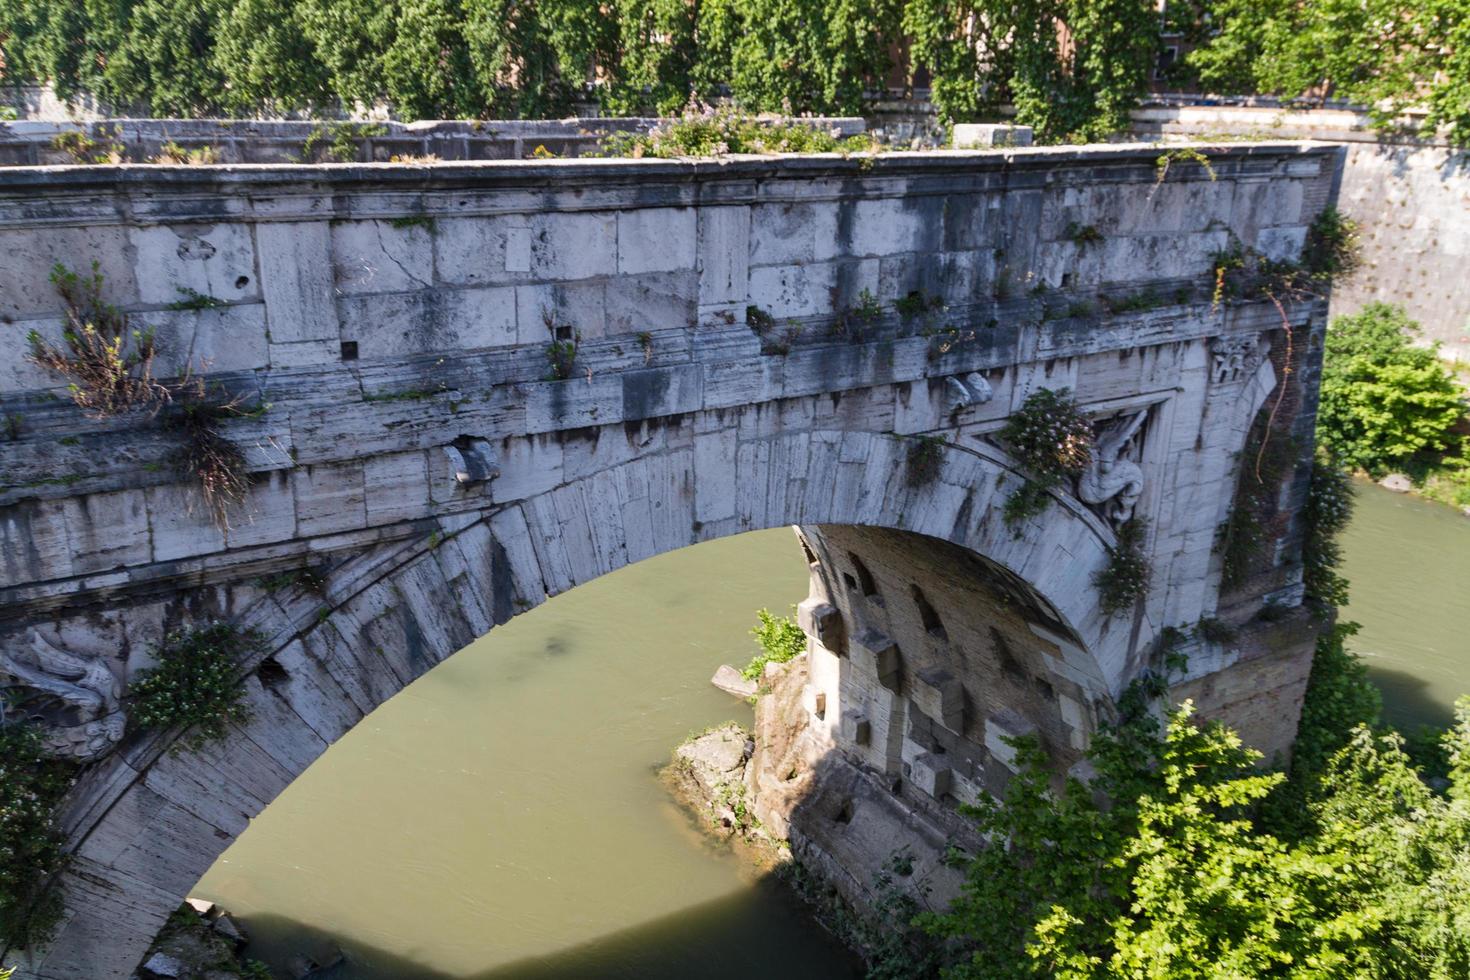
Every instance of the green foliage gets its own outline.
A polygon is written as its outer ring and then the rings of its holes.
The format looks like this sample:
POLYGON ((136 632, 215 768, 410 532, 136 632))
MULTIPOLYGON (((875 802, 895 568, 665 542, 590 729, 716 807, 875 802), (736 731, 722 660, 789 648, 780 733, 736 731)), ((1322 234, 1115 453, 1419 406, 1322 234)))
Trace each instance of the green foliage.
POLYGON ((51 141, 51 149, 67 154, 73 164, 84 165, 116 164, 124 162, 124 149, 121 144, 94 139, 85 132, 77 130, 69 130, 56 134, 51 141))
POLYGON ((0 724, 0 947, 23 948, 47 941, 61 912, 59 892, 48 887, 64 862, 61 836, 54 823, 52 813, 72 783, 73 767, 46 754, 39 731, 28 724, 0 724))
POLYGON ((178 287, 179 299, 168 304, 166 308, 173 311, 199 311, 217 308, 227 305, 224 301, 210 295, 202 293, 188 287, 178 287))
POLYGON ((864 134, 843 138, 835 133, 809 124, 760 118, 727 106, 717 107, 691 102, 678 117, 646 133, 618 133, 607 139, 604 152, 610 156, 669 158, 696 157, 717 157, 733 154, 839 152, 871 151, 877 148, 871 136, 864 134))
POLYGON ((1108 548, 1109 564, 1095 575, 1093 583, 1098 591, 1100 606, 1109 615, 1131 608, 1146 595, 1151 570, 1143 550, 1148 529, 1143 518, 1134 517, 1121 524, 1117 530, 1117 544, 1108 548))
POLYGON ((786 663, 805 652, 808 638, 792 618, 774 616, 765 608, 757 612, 759 623, 751 631, 762 651, 748 663, 741 673, 746 680, 760 680, 767 662, 786 663))
POLYGON ((1208 91, 1270 93, 1293 99, 1342 98, 1368 107, 1380 129, 1393 129, 1398 115, 1411 106, 1427 110, 1421 126, 1428 134, 1443 126, 1456 145, 1470 144, 1470 8, 1458 0, 1419 0, 1411 5, 1388 0, 1330 0, 1307 5, 1293 0, 1186 0, 1166 6, 1170 27, 1198 46, 1187 54, 1178 72, 1182 83, 1196 82, 1208 91))
POLYGON ((1091 460, 1093 435, 1090 423, 1081 414, 1068 389, 1055 390, 1042 388, 1028 396, 1022 406, 1011 416, 998 435, 1012 455, 1026 472, 1026 483, 1007 499, 1003 512, 1006 523, 1014 526, 1044 511, 1049 501, 1048 490, 1080 474, 1091 460))
POLYGON ((913 38, 913 60, 932 69, 931 96, 944 119, 954 122, 997 117, 1002 105, 1014 106, 1016 122, 1035 127, 1039 141, 1100 140, 1128 125, 1128 113, 1146 88, 1158 40, 1158 17, 1155 6, 1141 0, 910 0, 903 9, 903 29, 913 38))
POLYGON ((1099 734, 1088 754, 1098 775, 1087 785, 1068 778, 1059 789, 1035 737, 1016 740, 1021 769, 1000 801, 989 797, 968 810, 993 845, 967 859, 964 892, 948 913, 919 916, 920 923, 957 953, 946 978, 1269 977, 1464 977, 1470 938, 1464 927, 1470 916, 1470 703, 1462 700, 1460 723, 1445 739, 1451 782, 1447 797, 1437 796, 1421 782, 1394 736, 1375 736, 1368 728, 1338 729, 1314 790, 1297 801, 1312 815, 1306 830, 1279 837, 1265 829, 1253 814, 1282 784, 1283 776, 1256 769, 1257 755, 1219 724, 1195 725, 1188 701, 1171 715, 1163 732, 1148 712, 1099 734))
POLYGON ((1281 487, 1297 463, 1297 442, 1270 428, 1270 409, 1268 405, 1259 413, 1240 458, 1241 462, 1235 493, 1227 519, 1219 528, 1215 548, 1222 556, 1222 586, 1227 590, 1236 588, 1248 579, 1262 558, 1268 541, 1273 540, 1281 530, 1278 503, 1281 487))
POLYGON ((72 400, 94 418, 107 418, 138 410, 154 410, 169 398, 168 389, 153 379, 153 365, 157 352, 153 330, 130 328, 126 315, 102 297, 103 278, 94 260, 90 276, 82 276, 58 263, 51 272, 51 281, 64 305, 63 345, 56 345, 44 340, 36 330, 28 336, 29 358, 41 367, 68 379, 72 400))
POLYGON ((1355 315, 1334 317, 1327 332, 1318 416, 1319 441, 1345 464, 1378 475, 1391 469, 1420 467, 1455 449, 1459 441, 1455 428, 1467 411, 1464 396, 1450 370, 1437 357, 1437 347, 1419 347, 1410 343, 1420 328, 1400 307, 1372 302, 1355 315))
POLYGON ((1335 538, 1348 524, 1354 502, 1349 474, 1319 454, 1314 460, 1306 505, 1303 514, 1305 529, 1302 548, 1303 578, 1306 594, 1310 599, 1333 607, 1346 605, 1348 598, 1348 581, 1335 570, 1341 561, 1341 550, 1335 538))
POLYGON ((933 435, 915 437, 909 440, 906 457, 906 481, 909 486, 923 486, 933 482, 938 478, 942 468, 944 450, 947 440, 942 436, 933 435))
POLYGON ((337 122, 317 126, 308 135, 303 144, 301 155, 303 162, 353 162, 358 158, 361 141, 372 137, 384 135, 387 131, 385 126, 337 122))
POLYGON ((574 334, 572 337, 552 340, 547 346, 546 353, 549 367, 548 380, 556 381, 565 380, 571 377, 574 370, 580 338, 580 334, 574 334))
POLYGON ((175 726, 194 730, 187 743, 194 748, 225 737, 229 724, 242 722, 248 717, 239 680, 240 661, 259 648, 264 638, 252 631, 243 631, 230 623, 216 621, 199 628, 172 631, 153 653, 158 666, 139 672, 129 684, 130 722, 142 728, 167 729, 175 726))

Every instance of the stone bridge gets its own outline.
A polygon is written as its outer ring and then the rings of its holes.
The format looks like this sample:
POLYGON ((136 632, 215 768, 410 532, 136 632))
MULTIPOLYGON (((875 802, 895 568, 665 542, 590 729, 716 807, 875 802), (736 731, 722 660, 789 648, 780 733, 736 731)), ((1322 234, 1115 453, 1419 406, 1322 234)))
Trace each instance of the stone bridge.
POLYGON ((1218 618, 1234 629, 1191 633, 1177 687, 1271 753, 1290 747, 1313 636, 1302 603, 1299 512, 1308 476, 1324 303, 1219 302, 1212 256, 1240 245, 1286 260, 1300 254, 1310 220, 1334 198, 1341 155, 1329 146, 1239 143, 1209 150, 1209 169, 1138 146, 691 161, 578 160, 413 165, 14 167, 0 185, 0 667, 12 697, 50 728, 53 745, 85 764, 59 816, 71 858, 57 882, 67 911, 46 949, 6 951, 24 978, 126 978, 161 922, 255 814, 376 705, 496 625, 598 575, 663 552, 746 530, 797 525, 814 583, 800 617, 813 642, 806 710, 850 763, 943 807, 1003 785, 1013 757, 1001 737, 1032 730, 1065 771, 1131 680, 1158 667, 1161 630, 1218 618), (217 423, 249 471, 246 498, 217 516, 179 462, 186 436, 165 411, 95 419, 73 402, 66 379, 30 361, 30 334, 61 344, 65 307, 48 277, 55 264, 100 273, 103 297, 157 337, 159 377, 191 370, 253 409, 217 423), (198 749, 179 731, 126 726, 127 687, 167 632, 216 620, 257 631, 264 641, 237 664, 250 718, 198 749), (1040 389, 1070 389, 1093 428, 1098 449, 1082 479, 1054 488, 1043 513, 1011 526, 1001 510, 1028 478, 996 432, 1040 389), (1233 507, 1248 439, 1275 434, 1292 453, 1268 499, 1261 559, 1224 588, 1217 532, 1233 507), (1147 593, 1126 610, 1105 613, 1095 585, 1129 516, 1146 519, 1147 593))

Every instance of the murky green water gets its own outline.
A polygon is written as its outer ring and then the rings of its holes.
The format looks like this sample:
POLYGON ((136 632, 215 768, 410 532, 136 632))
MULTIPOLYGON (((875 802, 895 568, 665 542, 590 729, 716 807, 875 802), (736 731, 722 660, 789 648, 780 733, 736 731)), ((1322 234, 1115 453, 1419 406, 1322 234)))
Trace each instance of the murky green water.
POLYGON ((1386 716, 1396 725, 1409 731, 1421 724, 1448 724, 1455 697, 1470 692, 1470 521, 1453 508, 1390 492, 1365 482, 1358 482, 1354 519, 1343 536, 1344 573, 1351 583, 1350 604, 1341 615, 1362 625, 1361 631, 1348 645, 1367 658, 1373 679, 1383 687, 1386 716))
POLYGON ((747 633, 759 606, 783 611, 805 595, 806 571, 798 546, 788 529, 724 539, 643 562, 574 590, 498 628, 418 681, 351 731, 259 817, 195 890, 241 915, 256 937, 252 953, 280 966, 288 956, 331 935, 350 956, 345 978, 653 978, 850 977, 854 964, 775 882, 755 880, 744 863, 706 840, 670 801, 655 774, 687 733, 733 718, 748 724, 750 709, 707 683, 720 662, 744 662, 754 651, 747 633))
MULTIPOLYGON (((784 610, 805 592, 805 568, 789 531, 775 530, 726 539, 643 562, 563 595, 479 640, 382 707, 332 749, 256 821, 196 889, 246 918, 257 939, 252 952, 278 965, 332 936, 350 955, 350 980, 453 978, 831 978, 853 976, 853 963, 774 882, 755 880, 740 861, 707 841, 670 802, 654 774, 683 735, 733 717, 747 722, 749 708, 709 687, 708 677, 721 662, 742 662, 752 651, 747 634, 756 607, 784 610)), ((1470 691, 1470 521, 1450 509, 1363 484, 1343 547, 1354 600, 1344 615, 1363 624, 1351 645, 1368 658, 1392 720, 1402 726, 1446 722, 1455 696, 1470 691)))

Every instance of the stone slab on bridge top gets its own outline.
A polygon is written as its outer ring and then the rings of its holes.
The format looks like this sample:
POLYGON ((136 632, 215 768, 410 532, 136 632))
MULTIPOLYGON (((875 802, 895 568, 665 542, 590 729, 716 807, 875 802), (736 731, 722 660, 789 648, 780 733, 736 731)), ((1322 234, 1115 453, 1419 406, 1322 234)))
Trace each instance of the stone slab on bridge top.
MULTIPOLYGON (((1309 465, 1323 303, 1216 302, 1214 267, 1219 252, 1254 248, 1294 259, 1314 217, 1331 202, 1341 157, 1335 148, 1281 142, 1201 147, 1211 167, 1177 161, 1161 174, 1157 146, 1112 146, 685 160, 539 160, 432 164, 13 167, 0 182, 0 495, 0 670, 12 685, 42 685, 71 708, 55 739, 88 765, 61 815, 72 860, 61 881, 68 913, 45 950, 5 952, 27 978, 126 978, 161 921, 243 826, 322 751, 383 700, 493 626, 595 576, 677 547, 757 528, 800 524, 827 611, 813 640, 857 650, 874 629, 892 641, 891 687, 857 684, 853 657, 815 676, 837 744, 878 769, 936 753, 914 741, 965 738, 977 757, 945 778, 967 792, 984 784, 985 724, 1020 713, 1071 754, 1150 660, 1160 630, 1217 615, 1245 622, 1266 602, 1300 603, 1299 507, 1309 465), (157 376, 191 370, 262 410, 218 423, 249 471, 246 497, 218 521, 179 462, 182 436, 163 413, 92 419, 71 401, 66 381, 29 360, 29 334, 64 345, 65 304, 47 279, 56 264, 82 272, 96 266, 104 299, 158 339, 157 376), (265 646, 239 667, 252 716, 212 747, 170 754, 180 732, 121 731, 124 691, 166 631, 220 617, 261 632, 265 646), (1055 489, 1045 512, 1015 527, 1003 520, 1004 503, 1027 479, 996 433, 1041 388, 1070 389, 1098 438, 1094 471, 1055 489), (1273 396, 1300 452, 1283 483, 1274 546, 1246 583, 1224 588, 1215 537, 1234 500, 1240 453, 1259 410, 1273 396), (1007 611, 1003 640, 1051 699, 973 709, 982 675, 945 659, 964 635, 991 649, 984 628, 952 609, 970 589, 1007 611), (1146 518, 1147 593, 1123 614, 1103 612, 1093 583, 1130 516, 1146 518), (840 718, 861 718, 864 744, 842 742, 840 718), (868 579, 897 593, 885 607, 865 592, 868 579), (907 694, 921 656, 927 694, 907 694), (916 476, 915 446, 932 456, 916 476)), ((1190 679, 1240 693, 1243 665, 1284 653, 1245 643, 1198 652, 1190 679)), ((1270 673, 1288 707, 1306 674, 1270 673)))

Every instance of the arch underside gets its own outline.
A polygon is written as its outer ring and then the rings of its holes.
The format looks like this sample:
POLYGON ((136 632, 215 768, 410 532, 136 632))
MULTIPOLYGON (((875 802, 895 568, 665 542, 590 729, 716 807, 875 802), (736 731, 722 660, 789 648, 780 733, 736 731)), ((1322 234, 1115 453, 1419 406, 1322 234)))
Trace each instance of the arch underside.
POLYGON ((700 452, 699 445, 635 459, 446 528, 429 536, 368 550, 332 569, 320 595, 300 584, 244 602, 233 618, 267 637, 265 654, 252 663, 243 682, 249 718, 224 740, 197 751, 170 752, 178 731, 133 737, 98 765, 63 813, 63 828, 77 844, 62 883, 70 911, 36 976, 126 977, 170 911, 249 821, 325 750, 381 702, 501 622, 583 582, 653 555, 730 534, 785 525, 875 528, 938 539, 978 557, 1014 590, 1024 588, 1041 617, 1057 630, 1044 636, 1054 663, 1087 698, 1106 700, 1123 678, 1131 630, 1098 614, 1088 582, 1105 561, 1111 536, 1104 524, 1074 500, 1058 497, 1043 516, 1016 532, 1001 520, 1000 505, 1022 482, 995 450, 946 448, 939 478, 919 487, 906 478, 907 441, 879 433, 818 430, 742 444, 735 459, 700 452), (718 487, 697 507, 694 486, 718 487))

